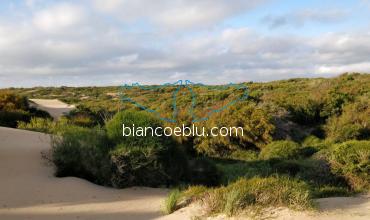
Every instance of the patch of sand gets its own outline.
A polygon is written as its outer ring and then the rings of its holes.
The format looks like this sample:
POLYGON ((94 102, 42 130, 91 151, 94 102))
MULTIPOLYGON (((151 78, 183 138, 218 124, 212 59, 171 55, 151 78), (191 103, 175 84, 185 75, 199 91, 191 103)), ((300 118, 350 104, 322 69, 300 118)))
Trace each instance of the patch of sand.
POLYGON ((31 106, 49 112, 50 115, 55 119, 57 119, 75 108, 75 106, 73 105, 69 105, 57 99, 30 99, 31 103, 31 106))

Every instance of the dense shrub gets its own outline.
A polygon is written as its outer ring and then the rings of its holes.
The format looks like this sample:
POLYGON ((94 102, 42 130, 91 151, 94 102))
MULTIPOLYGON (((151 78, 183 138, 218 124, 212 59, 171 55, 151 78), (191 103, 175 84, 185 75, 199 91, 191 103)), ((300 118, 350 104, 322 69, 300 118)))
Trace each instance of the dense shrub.
POLYGON ((370 190, 370 141, 349 141, 341 144, 334 145, 329 155, 329 161, 331 165, 334 172, 345 177, 354 190, 370 190))
POLYGON ((108 136, 116 145, 116 150, 112 152, 112 160, 113 172, 112 183, 118 187, 124 187, 136 185, 154 186, 167 185, 177 183, 186 176, 187 160, 184 154, 169 137, 152 135, 150 132, 145 136, 130 135, 123 137, 122 132, 122 124, 131 127, 135 124, 135 127, 150 128, 155 128, 161 125, 160 121, 149 114, 145 112, 125 111, 116 114, 106 125, 108 136))
POLYGON ((173 144, 170 138, 165 136, 160 136, 152 135, 151 127, 153 129, 162 126, 161 121, 155 117, 153 115, 143 111, 128 110, 117 113, 111 120, 107 122, 106 127, 109 138, 116 144, 122 144, 126 146, 145 147, 154 147, 164 145, 168 145, 173 144), (133 127, 137 128, 139 127, 144 128, 141 133, 138 128, 133 136, 133 130, 130 134, 123 137, 123 125, 128 128, 126 134, 129 134, 128 129, 133 127), (147 127, 147 135, 144 135, 145 129, 147 127))
POLYGON ((296 98, 294 99, 290 98, 291 101, 284 102, 283 106, 287 109, 290 114, 291 119, 295 122, 299 124, 308 125, 316 124, 321 122, 326 118, 323 118, 320 114, 322 110, 323 106, 323 104, 321 101, 313 99, 302 98, 298 99, 296 98))
POLYGON ((105 133, 102 129, 98 128, 90 129, 72 126, 68 126, 59 131, 58 135, 53 136, 52 141, 52 159, 56 167, 56 176, 75 176, 83 178, 99 184, 108 185, 110 184, 110 178, 111 174, 110 167, 110 160, 109 155, 110 145, 105 133))
POLYGON ((131 147, 122 146, 118 146, 118 149, 113 152, 111 156, 112 160, 113 173, 112 178, 112 185, 118 188, 122 188, 132 186, 146 186, 157 187, 163 185, 169 184, 169 177, 164 170, 164 166, 161 163, 162 158, 161 157, 165 149, 158 147, 157 148, 149 147, 145 148, 129 146, 131 147))
POLYGON ((328 138, 336 142, 341 142, 353 139, 366 139, 370 138, 370 103, 369 98, 364 97, 353 103, 346 105, 343 109, 343 113, 339 116, 335 116, 329 119, 325 128, 327 133, 328 138))
POLYGON ((281 159, 294 159, 301 156, 300 154, 302 149, 299 144, 296 143, 292 141, 288 141, 286 140, 284 141, 275 141, 269 144, 261 150, 260 157, 263 159, 274 159, 272 158, 281 159))
POLYGON ((243 127, 243 135, 240 134, 236 135, 235 132, 231 135, 225 136, 219 136, 215 137, 211 136, 203 136, 195 138, 195 147, 198 152, 214 156, 224 156, 229 154, 238 149, 256 149, 261 148, 271 141, 273 140, 271 135, 274 129, 273 125, 270 121, 270 117, 268 116, 266 111, 258 107, 253 102, 245 105, 236 105, 229 108, 229 109, 217 114, 217 117, 212 117, 206 121, 204 126, 210 129, 213 127, 223 128, 222 127, 243 127))

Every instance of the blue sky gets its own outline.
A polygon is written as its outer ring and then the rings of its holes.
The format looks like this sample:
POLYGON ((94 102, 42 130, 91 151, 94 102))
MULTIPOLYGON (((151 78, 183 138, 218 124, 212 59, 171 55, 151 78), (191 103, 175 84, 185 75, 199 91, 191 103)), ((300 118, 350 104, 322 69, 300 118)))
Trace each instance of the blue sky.
POLYGON ((76 0, 72 1, 30 0, 5 1, 0 4, 0 87, 58 86, 63 85, 75 86, 92 85, 118 85, 124 83, 138 82, 152 84, 188 79, 192 81, 213 84, 248 81, 266 81, 296 77, 330 77, 346 72, 370 72, 370 0, 343 1, 325 0, 320 1, 266 0, 140 0, 76 0))

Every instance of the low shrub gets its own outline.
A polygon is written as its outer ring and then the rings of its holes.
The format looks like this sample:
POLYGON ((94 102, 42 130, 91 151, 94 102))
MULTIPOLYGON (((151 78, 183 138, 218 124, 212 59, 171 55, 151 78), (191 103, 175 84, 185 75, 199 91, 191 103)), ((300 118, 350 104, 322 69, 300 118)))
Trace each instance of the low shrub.
POLYGON ((301 149, 300 145, 292 141, 289 141, 285 140, 283 141, 276 141, 272 142, 262 149, 260 154, 260 158, 265 159, 294 159, 301 156, 300 153, 301 153, 301 149))
POLYGON ((39 132, 48 133, 52 133, 56 131, 62 126, 68 125, 67 124, 67 122, 62 120, 57 122, 53 121, 52 119, 46 118, 40 118, 32 117, 29 123, 25 122, 19 122, 17 128, 21 129, 34 131, 39 132))
POLYGON ((289 178, 274 176, 276 177, 260 178, 258 177, 250 179, 243 178, 227 186, 214 189, 205 194, 203 200, 207 213, 212 214, 223 213, 229 215, 234 215, 244 211, 252 207, 260 207, 264 208, 273 207, 286 207, 299 210, 309 209, 313 207, 313 203, 311 199, 311 194, 310 187, 306 184, 304 182, 289 178))
POLYGON ((348 182, 351 185, 352 189, 360 191, 365 190, 370 190, 370 141, 349 141, 341 144, 337 144, 333 146, 329 154, 328 158, 331 165, 333 171, 338 174, 343 176, 348 182))

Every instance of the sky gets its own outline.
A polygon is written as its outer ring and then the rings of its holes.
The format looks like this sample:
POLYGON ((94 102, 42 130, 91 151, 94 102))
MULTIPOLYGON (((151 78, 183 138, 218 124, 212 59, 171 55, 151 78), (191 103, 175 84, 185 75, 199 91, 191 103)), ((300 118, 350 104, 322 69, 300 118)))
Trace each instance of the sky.
POLYGON ((0 0, 0 87, 67 86, 89 86, 118 85, 128 83, 157 84, 176 81, 181 79, 206 84, 219 84, 252 81, 270 81, 280 79, 303 77, 330 77, 347 72, 370 72, 370 0, 316 0, 306 1, 284 0, 74 0, 0 0))

